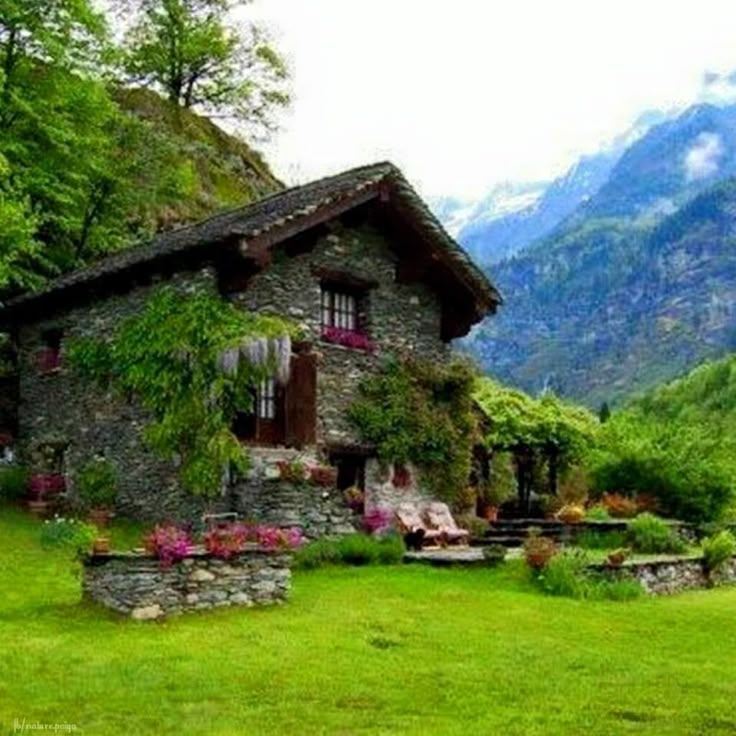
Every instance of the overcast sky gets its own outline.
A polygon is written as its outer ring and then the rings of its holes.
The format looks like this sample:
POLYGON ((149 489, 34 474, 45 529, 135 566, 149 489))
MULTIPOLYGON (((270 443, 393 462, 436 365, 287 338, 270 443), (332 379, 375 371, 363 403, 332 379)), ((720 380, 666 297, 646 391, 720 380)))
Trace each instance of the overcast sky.
POLYGON ((303 181, 355 165, 387 158, 398 164, 425 195, 475 196, 499 181, 547 179, 559 174, 579 156, 622 132, 643 110, 689 104, 700 95, 705 71, 725 72, 736 67, 736 2, 730 0, 406 0, 258 0, 242 14, 265 20, 293 69, 295 105, 266 152, 272 164, 287 181, 303 181))

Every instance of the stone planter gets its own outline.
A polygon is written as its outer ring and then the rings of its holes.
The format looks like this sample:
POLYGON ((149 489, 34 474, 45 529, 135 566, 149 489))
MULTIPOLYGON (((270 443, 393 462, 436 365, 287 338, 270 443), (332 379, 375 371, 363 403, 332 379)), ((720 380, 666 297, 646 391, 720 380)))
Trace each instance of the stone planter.
POLYGON ((277 604, 286 600, 290 590, 290 572, 291 555, 280 551, 268 551, 254 546, 224 561, 201 550, 169 567, 162 567, 158 559, 137 552, 90 556, 85 560, 83 571, 83 597, 138 620, 156 619, 189 611, 236 605, 248 606, 277 604))

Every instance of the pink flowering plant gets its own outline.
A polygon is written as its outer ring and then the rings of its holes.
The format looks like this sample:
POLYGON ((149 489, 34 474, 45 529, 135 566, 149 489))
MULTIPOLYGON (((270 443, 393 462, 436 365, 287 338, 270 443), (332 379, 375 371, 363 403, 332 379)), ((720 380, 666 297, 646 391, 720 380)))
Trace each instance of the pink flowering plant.
POLYGON ((175 563, 181 561, 192 553, 194 546, 189 530, 173 525, 157 525, 151 532, 144 537, 143 543, 146 551, 159 559, 163 567, 169 567, 175 563))
POLYGON ((278 528, 259 525, 252 528, 252 537, 253 541, 263 548, 269 550, 284 550, 295 549, 301 546, 304 542, 303 534, 299 528, 282 529, 278 528))
POLYGON ((392 514, 389 510, 382 508, 374 508, 367 512, 363 518, 363 527, 367 534, 380 534, 390 529, 392 525, 392 514))
POLYGON ((64 476, 59 474, 41 473, 36 473, 31 476, 29 480, 29 490, 33 498, 41 500, 50 495, 55 495, 63 492, 66 488, 66 481, 64 476))
POLYGON ((375 343, 363 332, 334 327, 324 327, 322 333, 322 340, 331 343, 354 349, 370 352, 374 352, 376 348, 375 343))
POLYGON ((237 553, 242 552, 248 542, 249 534, 249 528, 245 525, 241 523, 234 523, 221 526, 208 530, 204 536, 204 545, 206 550, 214 556, 224 559, 228 559, 237 553))

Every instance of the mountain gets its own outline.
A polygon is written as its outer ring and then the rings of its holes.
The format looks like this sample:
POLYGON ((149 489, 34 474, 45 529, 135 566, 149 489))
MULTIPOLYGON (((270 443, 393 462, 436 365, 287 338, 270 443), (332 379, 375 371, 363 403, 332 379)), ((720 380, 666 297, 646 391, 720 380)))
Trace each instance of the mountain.
POLYGON ((604 400, 615 402, 636 391, 666 380, 704 360, 736 349, 736 189, 736 108, 699 105, 653 128, 626 149, 596 193, 581 205, 551 234, 495 266, 492 274, 506 301, 498 315, 478 326, 465 343, 490 373, 534 393, 547 386, 594 407, 604 400))
POLYGON ((606 182, 622 154, 632 143, 640 138, 653 126, 667 119, 671 113, 653 110, 645 112, 621 135, 595 153, 582 157, 562 176, 550 182, 506 183, 494 187, 480 200, 470 201, 448 198, 435 200, 432 205, 440 219, 471 255, 482 265, 491 265, 513 255, 535 241, 548 235, 584 203, 592 198, 606 182))

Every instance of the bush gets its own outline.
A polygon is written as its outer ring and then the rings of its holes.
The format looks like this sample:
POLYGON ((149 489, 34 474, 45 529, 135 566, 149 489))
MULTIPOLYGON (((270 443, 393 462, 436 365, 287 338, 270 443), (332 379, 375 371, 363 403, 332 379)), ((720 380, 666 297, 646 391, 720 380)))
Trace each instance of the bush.
POLYGON ((583 598, 588 596, 590 584, 586 574, 586 570, 588 562, 587 556, 580 550, 567 550, 553 556, 539 573, 538 582, 544 592, 550 595, 583 598))
POLYGON ((605 505, 599 503, 589 507, 586 511, 586 520, 591 521, 608 521, 612 518, 605 505))
POLYGON ((505 560, 507 552, 506 548, 504 546, 497 544, 493 544, 483 548, 483 557, 490 566, 494 566, 500 564, 505 560))
POLYGON ((72 551, 79 555, 89 552, 93 542, 97 536, 97 529, 93 526, 75 519, 68 519, 61 517, 55 517, 54 519, 45 521, 41 530, 40 540, 43 547, 52 548, 60 548, 72 551))
POLYGON ((632 498, 623 495, 619 493, 604 493, 601 502, 610 516, 614 518, 633 518, 639 510, 636 501, 632 498))
POLYGON ((731 532, 724 530, 704 540, 702 547, 705 567, 709 573, 717 572, 721 568, 736 554, 736 539, 731 532))
POLYGON ((630 522, 627 532, 627 540, 637 552, 652 554, 666 553, 679 554, 686 550, 687 546, 677 533, 663 520, 650 513, 643 513, 630 522))
POLYGON ((615 531, 603 532, 605 531, 584 530, 575 538, 575 544, 581 548, 597 550, 600 549, 614 549, 623 547, 626 542, 626 534, 623 532, 615 531))
POLYGON ((398 534, 389 534, 382 537, 375 537, 360 533, 356 533, 336 539, 321 538, 299 549, 295 556, 295 567, 303 569, 313 569, 328 564, 343 564, 359 566, 377 564, 389 565, 400 563, 406 550, 403 541, 398 534))
POLYGON ((559 487, 558 495, 562 503, 566 505, 582 505, 586 502, 589 492, 589 480, 587 472, 582 466, 573 466, 565 472, 559 487))
POLYGON ((9 501, 17 501, 24 498, 27 494, 29 477, 29 473, 25 468, 18 466, 7 466, 5 467, 0 467, 0 500, 9 501))
POLYGON ((609 578, 603 575, 592 574, 588 568, 589 561, 585 553, 579 550, 566 550, 552 558, 536 577, 537 584, 548 595, 597 600, 629 600, 640 596, 644 593, 638 582, 630 578, 624 577, 609 578))
POLYGON ((473 538, 479 539, 484 537, 489 528, 489 522, 473 514, 465 514, 456 517, 456 521, 459 527, 468 530, 473 538))
POLYGON ((542 536, 540 530, 534 528, 529 530, 529 535, 525 541, 523 547, 524 558, 527 564, 534 570, 538 571, 545 567, 549 561, 558 552, 557 547, 553 540, 542 536))
POLYGON ((87 463, 78 474, 76 481, 76 485, 79 497, 85 507, 92 509, 107 509, 112 507, 115 503, 117 475, 114 465, 106 459, 96 458, 87 463))

